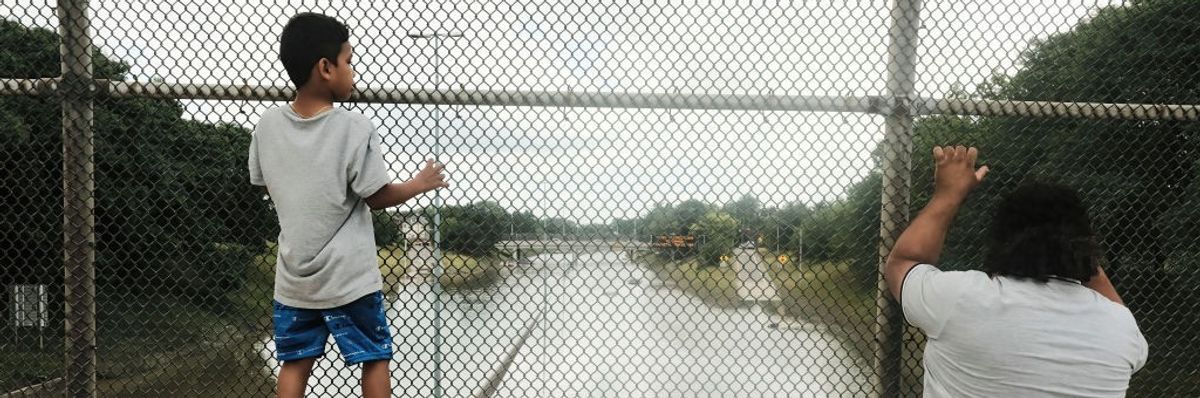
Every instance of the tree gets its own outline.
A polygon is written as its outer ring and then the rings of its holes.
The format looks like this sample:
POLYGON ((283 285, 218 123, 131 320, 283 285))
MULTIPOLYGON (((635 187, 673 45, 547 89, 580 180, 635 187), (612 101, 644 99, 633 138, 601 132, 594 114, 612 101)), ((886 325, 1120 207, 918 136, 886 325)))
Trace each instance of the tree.
POLYGON ((611 237, 613 235, 614 231, 610 225, 604 224, 586 224, 579 227, 579 234, 585 239, 603 239, 611 237))
POLYGON ((812 208, 812 215, 801 223, 801 228, 793 233, 792 241, 797 242, 794 254, 803 254, 803 261, 811 263, 816 262, 823 262, 846 257, 847 253, 836 246, 835 238, 838 234, 838 230, 848 226, 842 221, 846 219, 845 213, 846 204, 839 202, 821 203, 812 208))
POLYGON ((512 231, 517 234, 534 235, 539 235, 543 233, 542 225, 538 218, 530 212, 514 212, 511 217, 512 231))
POLYGON ((634 234, 641 235, 640 231, 637 231, 641 220, 633 219, 625 219, 619 218, 612 221, 611 226, 615 233, 617 233, 620 238, 632 238, 636 236, 634 234))
MULTIPOLYGON (((249 131, 234 124, 210 124, 184 119, 182 105, 173 99, 97 99, 94 110, 96 273, 98 294, 151 290, 160 295, 190 298, 215 309, 225 304, 224 295, 240 286, 243 271, 276 233, 274 216, 261 189, 250 185, 246 165, 249 131)), ((0 266, 0 282, 56 283, 62 276, 61 236, 62 176, 61 107, 51 97, 0 97, 0 202, 0 261, 12 262, 0 266)), ((50 31, 0 20, 0 78, 54 77, 59 74, 58 36, 50 31)), ((123 80, 129 67, 94 50, 94 72, 97 78, 123 80)))
POLYGON ((644 236, 677 235, 683 227, 681 222, 675 215, 675 209, 673 205, 660 203, 650 210, 644 218, 642 224, 645 230, 644 236))
MULTIPOLYGON (((466 205, 446 206, 441 209, 441 223, 442 245, 447 250, 472 255, 488 255, 496 250, 496 245, 507 232, 507 228, 502 228, 510 219, 506 211, 496 203, 488 201, 482 201, 466 205)), ((434 213, 434 208, 426 208, 425 213, 430 220, 431 226, 434 213)))
POLYGON ((740 237, 739 224, 730 214, 720 211, 709 211, 689 228, 690 234, 697 237, 697 252, 701 266, 715 266, 720 264, 720 257, 732 254, 732 248, 736 246, 740 237))
POLYGON ((799 240, 792 240, 796 233, 809 218, 811 211, 804 203, 789 203, 778 209, 768 212, 761 222, 762 227, 759 232, 768 248, 780 251, 796 252, 799 247, 799 240))
MULTIPOLYGON (((1200 326, 1200 308, 1189 292, 1199 278, 1200 267, 1196 267, 1194 237, 1200 230, 1200 191, 1195 180, 1200 142, 1200 122, 1091 120, 1060 118, 1008 118, 933 116, 915 121, 912 173, 913 214, 928 201, 931 189, 930 146, 965 143, 980 147, 981 161, 993 167, 988 179, 968 200, 949 234, 942 266, 951 269, 979 268, 986 250, 986 232, 995 200, 1027 179, 1060 181, 1079 190, 1090 211, 1094 227, 1105 248, 1105 266, 1140 323, 1152 347, 1162 347, 1151 351, 1150 365, 1135 378, 1131 395, 1137 395, 1142 375, 1153 374, 1160 380, 1189 380, 1186 369, 1169 368, 1169 364, 1194 363, 1200 354, 1179 332, 1200 326)), ((1200 73, 1195 73, 1200 56, 1200 2, 1185 0, 1146 0, 1101 9, 1091 20, 1034 44, 1023 54, 1021 70, 1011 76, 997 75, 985 82, 974 96, 1003 100, 1200 104, 1200 73)), ((877 174, 854 187, 846 200, 863 204, 879 199, 877 174)), ((853 243, 859 263, 876 256, 865 240, 853 243)), ((1192 382, 1171 391, 1156 390, 1159 395, 1186 395, 1198 382, 1192 382)), ((866 225, 859 225, 849 233, 859 234, 866 225)))
POLYGON ((544 220, 546 233, 550 235, 568 236, 580 233, 579 226, 576 222, 560 217, 552 217, 544 220))
POLYGON ((674 210, 674 216, 678 221, 678 229, 670 234, 675 235, 688 235, 690 227, 699 221, 708 213, 712 210, 712 206, 699 200, 691 199, 683 202, 676 206, 674 210))
POLYGON ((833 217, 838 228, 832 239, 831 245, 836 253, 843 255, 848 260, 856 282, 860 283, 860 287, 869 286, 876 281, 880 258, 878 253, 881 219, 881 198, 882 176, 877 173, 872 173, 861 183, 850 188, 845 202, 833 217))
POLYGON ((745 193, 742 197, 735 201, 729 202, 722 207, 722 210, 731 216, 744 228, 757 229, 761 228, 759 217, 762 207, 761 203, 755 196, 745 193))

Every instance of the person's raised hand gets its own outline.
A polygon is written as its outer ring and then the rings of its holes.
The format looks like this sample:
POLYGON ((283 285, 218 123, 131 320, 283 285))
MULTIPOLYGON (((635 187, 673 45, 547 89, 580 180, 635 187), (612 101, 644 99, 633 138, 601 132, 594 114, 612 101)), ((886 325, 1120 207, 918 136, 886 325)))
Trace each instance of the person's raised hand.
POLYGON ((957 201, 965 200, 970 191, 982 182, 989 170, 986 165, 976 169, 975 165, 978 158, 978 150, 974 147, 969 148, 961 146, 933 147, 933 157, 935 164, 935 183, 934 198, 941 197, 957 201))
POLYGON ((446 188, 450 186, 445 180, 444 169, 444 165, 429 158, 424 166, 413 179, 421 192, 426 192, 442 188, 446 188))

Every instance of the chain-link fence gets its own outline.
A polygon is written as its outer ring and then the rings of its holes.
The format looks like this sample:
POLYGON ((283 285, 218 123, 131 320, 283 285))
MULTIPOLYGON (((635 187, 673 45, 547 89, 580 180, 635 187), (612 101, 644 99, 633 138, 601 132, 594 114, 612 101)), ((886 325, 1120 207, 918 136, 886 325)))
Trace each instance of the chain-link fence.
MULTIPOLYGON (((373 119, 395 178, 407 179, 428 156, 445 162, 454 187, 375 214, 376 236, 396 354, 391 377, 397 396, 913 396, 920 392, 922 334, 904 326, 878 279, 881 258, 931 191, 930 146, 951 143, 975 144, 994 172, 961 213, 949 236, 945 267, 977 269, 983 260, 984 232, 995 197, 1031 176, 1056 179, 1081 190, 1104 242, 1107 268, 1151 345, 1149 363, 1132 380, 1132 396, 1200 396, 1196 327, 1200 325, 1200 181, 1192 181, 1200 170, 1200 2, 1181 0, 685 2, 364 2, 322 8, 308 2, 206 0, 154 2, 8 0, 0 9, 0 279, 0 396, 271 396, 277 373, 270 317, 277 224, 270 200, 247 180, 248 133, 263 110, 286 104, 292 92, 277 58, 278 35, 289 16, 309 9, 338 17, 350 26, 359 90, 347 107, 373 119)), ((308 384, 317 397, 358 395, 358 369, 344 367, 331 347, 308 384)))

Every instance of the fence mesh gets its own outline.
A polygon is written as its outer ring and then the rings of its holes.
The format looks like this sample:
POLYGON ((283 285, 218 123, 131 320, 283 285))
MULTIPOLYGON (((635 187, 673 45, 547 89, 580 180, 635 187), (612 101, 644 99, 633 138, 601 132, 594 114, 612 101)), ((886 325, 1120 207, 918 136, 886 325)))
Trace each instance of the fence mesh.
MULTIPOLYGON (((689 4, 508 1, 363 3, 321 8, 307 2, 166 1, 149 4, 97 0, 86 3, 86 18, 70 8, 25 0, 0 4, 0 394, 36 397, 96 390, 100 396, 272 396, 278 366, 270 320, 276 237, 280 233, 271 200, 247 179, 249 132, 265 110, 287 104, 259 89, 248 96, 203 96, 185 85, 289 86, 276 49, 288 16, 316 10, 342 19, 350 27, 359 92, 358 100, 341 105, 370 117, 381 137, 391 173, 409 179, 423 159, 435 157, 447 164, 452 188, 373 215, 380 266, 396 354, 391 375, 397 396, 863 396, 920 394, 922 334, 903 327, 877 285, 881 249, 883 253, 932 192, 930 146, 970 142, 994 170, 950 230, 944 262, 947 269, 979 269, 995 198, 1032 176, 1060 181, 1079 189, 1103 241, 1106 267, 1151 345, 1149 363, 1133 377, 1129 396, 1194 396, 1200 394, 1200 125, 1195 110, 1148 114, 1159 105, 1200 105, 1200 4, 1190 1, 702 1, 689 4), (498 94, 498 103, 519 101, 522 92, 561 93, 571 102, 535 106, 487 106, 443 97, 426 101, 395 100, 415 93, 498 94), (1019 109, 1020 101, 1151 104, 1132 115, 1084 103, 1078 113, 1061 104, 1019 109), (995 101, 935 115, 914 102, 920 100, 995 101), (812 97, 842 113, 760 106, 812 97), (88 86, 90 79, 146 84, 155 95, 88 86), (917 42, 897 47, 892 24, 911 22, 917 42), (1121 117, 1080 119, 1089 107, 1121 117), (628 106, 639 95, 671 101, 628 106), (93 51, 69 51, 70 43, 91 42, 93 51), (901 17, 898 8, 919 10, 919 21, 901 17), (911 58, 912 78, 903 78, 903 61, 911 58), (93 373, 95 381, 62 376, 93 373)), ((318 362, 308 390, 319 397, 358 395, 359 369, 342 365, 335 346, 318 362)))

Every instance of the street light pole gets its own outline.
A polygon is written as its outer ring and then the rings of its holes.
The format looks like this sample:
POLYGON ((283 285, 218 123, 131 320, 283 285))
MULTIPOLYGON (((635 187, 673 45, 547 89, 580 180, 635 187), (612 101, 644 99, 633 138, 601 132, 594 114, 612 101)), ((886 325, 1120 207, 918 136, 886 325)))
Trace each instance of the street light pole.
MULTIPOLYGON (((435 90, 439 89, 443 82, 442 76, 440 71, 443 61, 441 54, 441 50, 444 39, 462 38, 463 34, 455 32, 440 33, 439 31, 432 33, 410 33, 406 36, 413 39, 429 39, 433 40, 435 45, 434 52, 435 66, 434 75, 435 90)), ((435 106, 436 111, 435 116, 435 156, 440 154, 440 145, 441 121, 443 114, 440 106, 435 106)))
MULTIPOLYGON (((434 262, 432 290, 434 297, 433 303, 435 316, 434 323, 435 334, 434 339, 434 387, 433 396, 440 398, 443 394, 443 389, 441 384, 442 374, 441 364, 442 360, 442 341, 441 330, 443 322, 441 297, 442 291, 440 279, 443 273, 440 226, 441 222, 441 210, 443 203, 440 190, 435 190, 434 201, 434 262)), ((442 76, 440 72, 442 64, 442 58, 440 52, 443 39, 464 37, 461 33, 450 32, 446 33, 436 32, 432 33, 410 33, 406 36, 412 39, 432 39, 435 45, 434 50, 435 65, 434 76, 435 90, 439 90, 442 83, 442 76)), ((439 161, 442 154, 441 140, 442 130, 441 121, 443 112, 439 106, 435 106, 434 147, 434 160, 439 161)))

